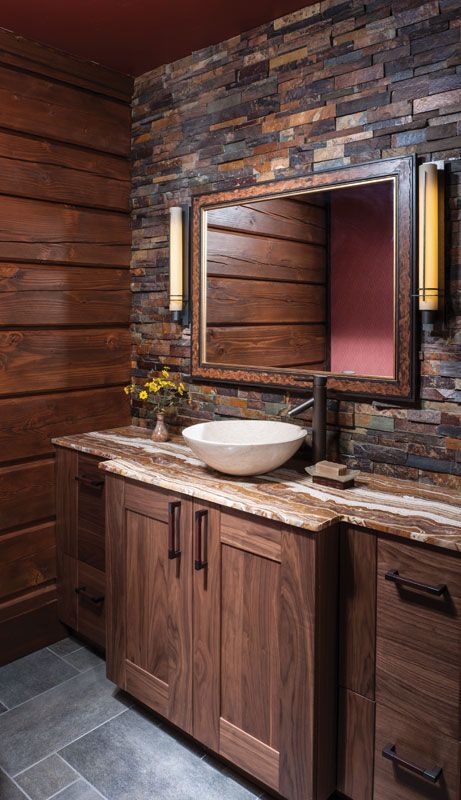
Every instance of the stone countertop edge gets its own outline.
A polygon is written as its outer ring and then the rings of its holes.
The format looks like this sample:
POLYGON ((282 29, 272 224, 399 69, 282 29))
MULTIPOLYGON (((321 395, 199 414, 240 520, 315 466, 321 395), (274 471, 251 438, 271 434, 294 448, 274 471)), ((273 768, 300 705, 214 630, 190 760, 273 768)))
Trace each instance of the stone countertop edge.
POLYGON ((104 471, 129 479, 268 519, 312 533, 319 532, 340 522, 455 552, 461 552, 461 496, 453 490, 363 473, 359 478, 355 489, 333 490, 312 484, 311 479, 292 470, 281 468, 269 474, 247 478, 228 477, 210 470, 195 457, 180 437, 173 437, 169 443, 158 445, 151 441, 148 430, 134 426, 54 438, 53 444, 106 459, 99 467, 104 471), (186 484, 179 473, 189 465, 191 481, 186 484))

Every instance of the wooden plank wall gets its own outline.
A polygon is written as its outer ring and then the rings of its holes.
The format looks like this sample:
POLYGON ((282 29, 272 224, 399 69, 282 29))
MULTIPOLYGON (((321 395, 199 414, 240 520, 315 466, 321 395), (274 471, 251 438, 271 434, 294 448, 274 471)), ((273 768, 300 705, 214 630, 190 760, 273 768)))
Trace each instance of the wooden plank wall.
POLYGON ((206 361, 212 363, 267 367, 326 368, 326 210, 322 195, 306 196, 300 198, 276 198, 208 211, 207 254, 207 316, 206 361))
POLYGON ((0 29, 0 663, 5 663, 62 635, 56 618, 55 565, 55 519, 53 436, 128 423, 130 413, 120 388, 129 378, 130 341, 129 332, 130 301, 129 280, 130 238, 129 209, 129 173, 131 79, 19 38, 0 29))

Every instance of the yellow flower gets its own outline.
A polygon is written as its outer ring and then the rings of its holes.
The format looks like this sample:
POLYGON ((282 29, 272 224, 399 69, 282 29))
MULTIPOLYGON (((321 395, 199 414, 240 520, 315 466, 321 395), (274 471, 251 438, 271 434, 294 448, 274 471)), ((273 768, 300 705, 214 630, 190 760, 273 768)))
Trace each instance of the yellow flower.
POLYGON ((124 389, 125 394, 128 395, 134 392, 135 387, 132 383, 131 385, 125 386, 124 389))
POLYGON ((165 367, 162 370, 162 375, 166 378, 170 377, 169 376, 169 368, 165 367))
POLYGON ((142 400, 146 400, 148 396, 148 395, 147 391, 143 390, 139 393, 139 399, 142 400))

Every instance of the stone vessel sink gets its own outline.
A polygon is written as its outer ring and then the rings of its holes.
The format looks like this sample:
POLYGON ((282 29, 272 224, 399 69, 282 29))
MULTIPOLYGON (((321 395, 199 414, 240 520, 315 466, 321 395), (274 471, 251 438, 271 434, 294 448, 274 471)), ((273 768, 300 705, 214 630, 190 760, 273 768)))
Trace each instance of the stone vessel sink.
POLYGON ((195 424, 183 430, 183 436, 195 455, 215 470, 231 475, 246 476, 266 473, 279 467, 289 459, 298 450, 305 438, 306 430, 288 422, 241 420, 227 420, 195 424))

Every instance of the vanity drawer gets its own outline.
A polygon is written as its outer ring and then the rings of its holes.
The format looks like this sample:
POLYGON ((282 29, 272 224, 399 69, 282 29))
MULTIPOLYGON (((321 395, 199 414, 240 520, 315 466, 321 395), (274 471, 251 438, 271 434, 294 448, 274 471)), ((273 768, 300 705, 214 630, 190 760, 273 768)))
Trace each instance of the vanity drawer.
POLYGON ((460 800, 460 743, 443 736, 431 727, 414 723, 406 716, 402 716, 390 710, 378 705, 376 711, 374 800, 460 800))
POLYGON ((85 563, 78 562, 78 581, 76 589, 78 610, 77 609, 78 625, 78 632, 101 647, 105 649, 105 609, 106 605, 105 598, 105 574, 85 563))
POLYGON ((461 562, 459 558, 420 547, 380 540, 378 544, 376 684, 376 701, 455 739, 459 738, 461 628, 461 562))
POLYGON ((100 570, 105 570, 105 488, 104 473, 97 468, 101 459, 85 455, 79 455, 78 462, 78 472, 76 478, 78 490, 77 553, 78 559, 100 570))

